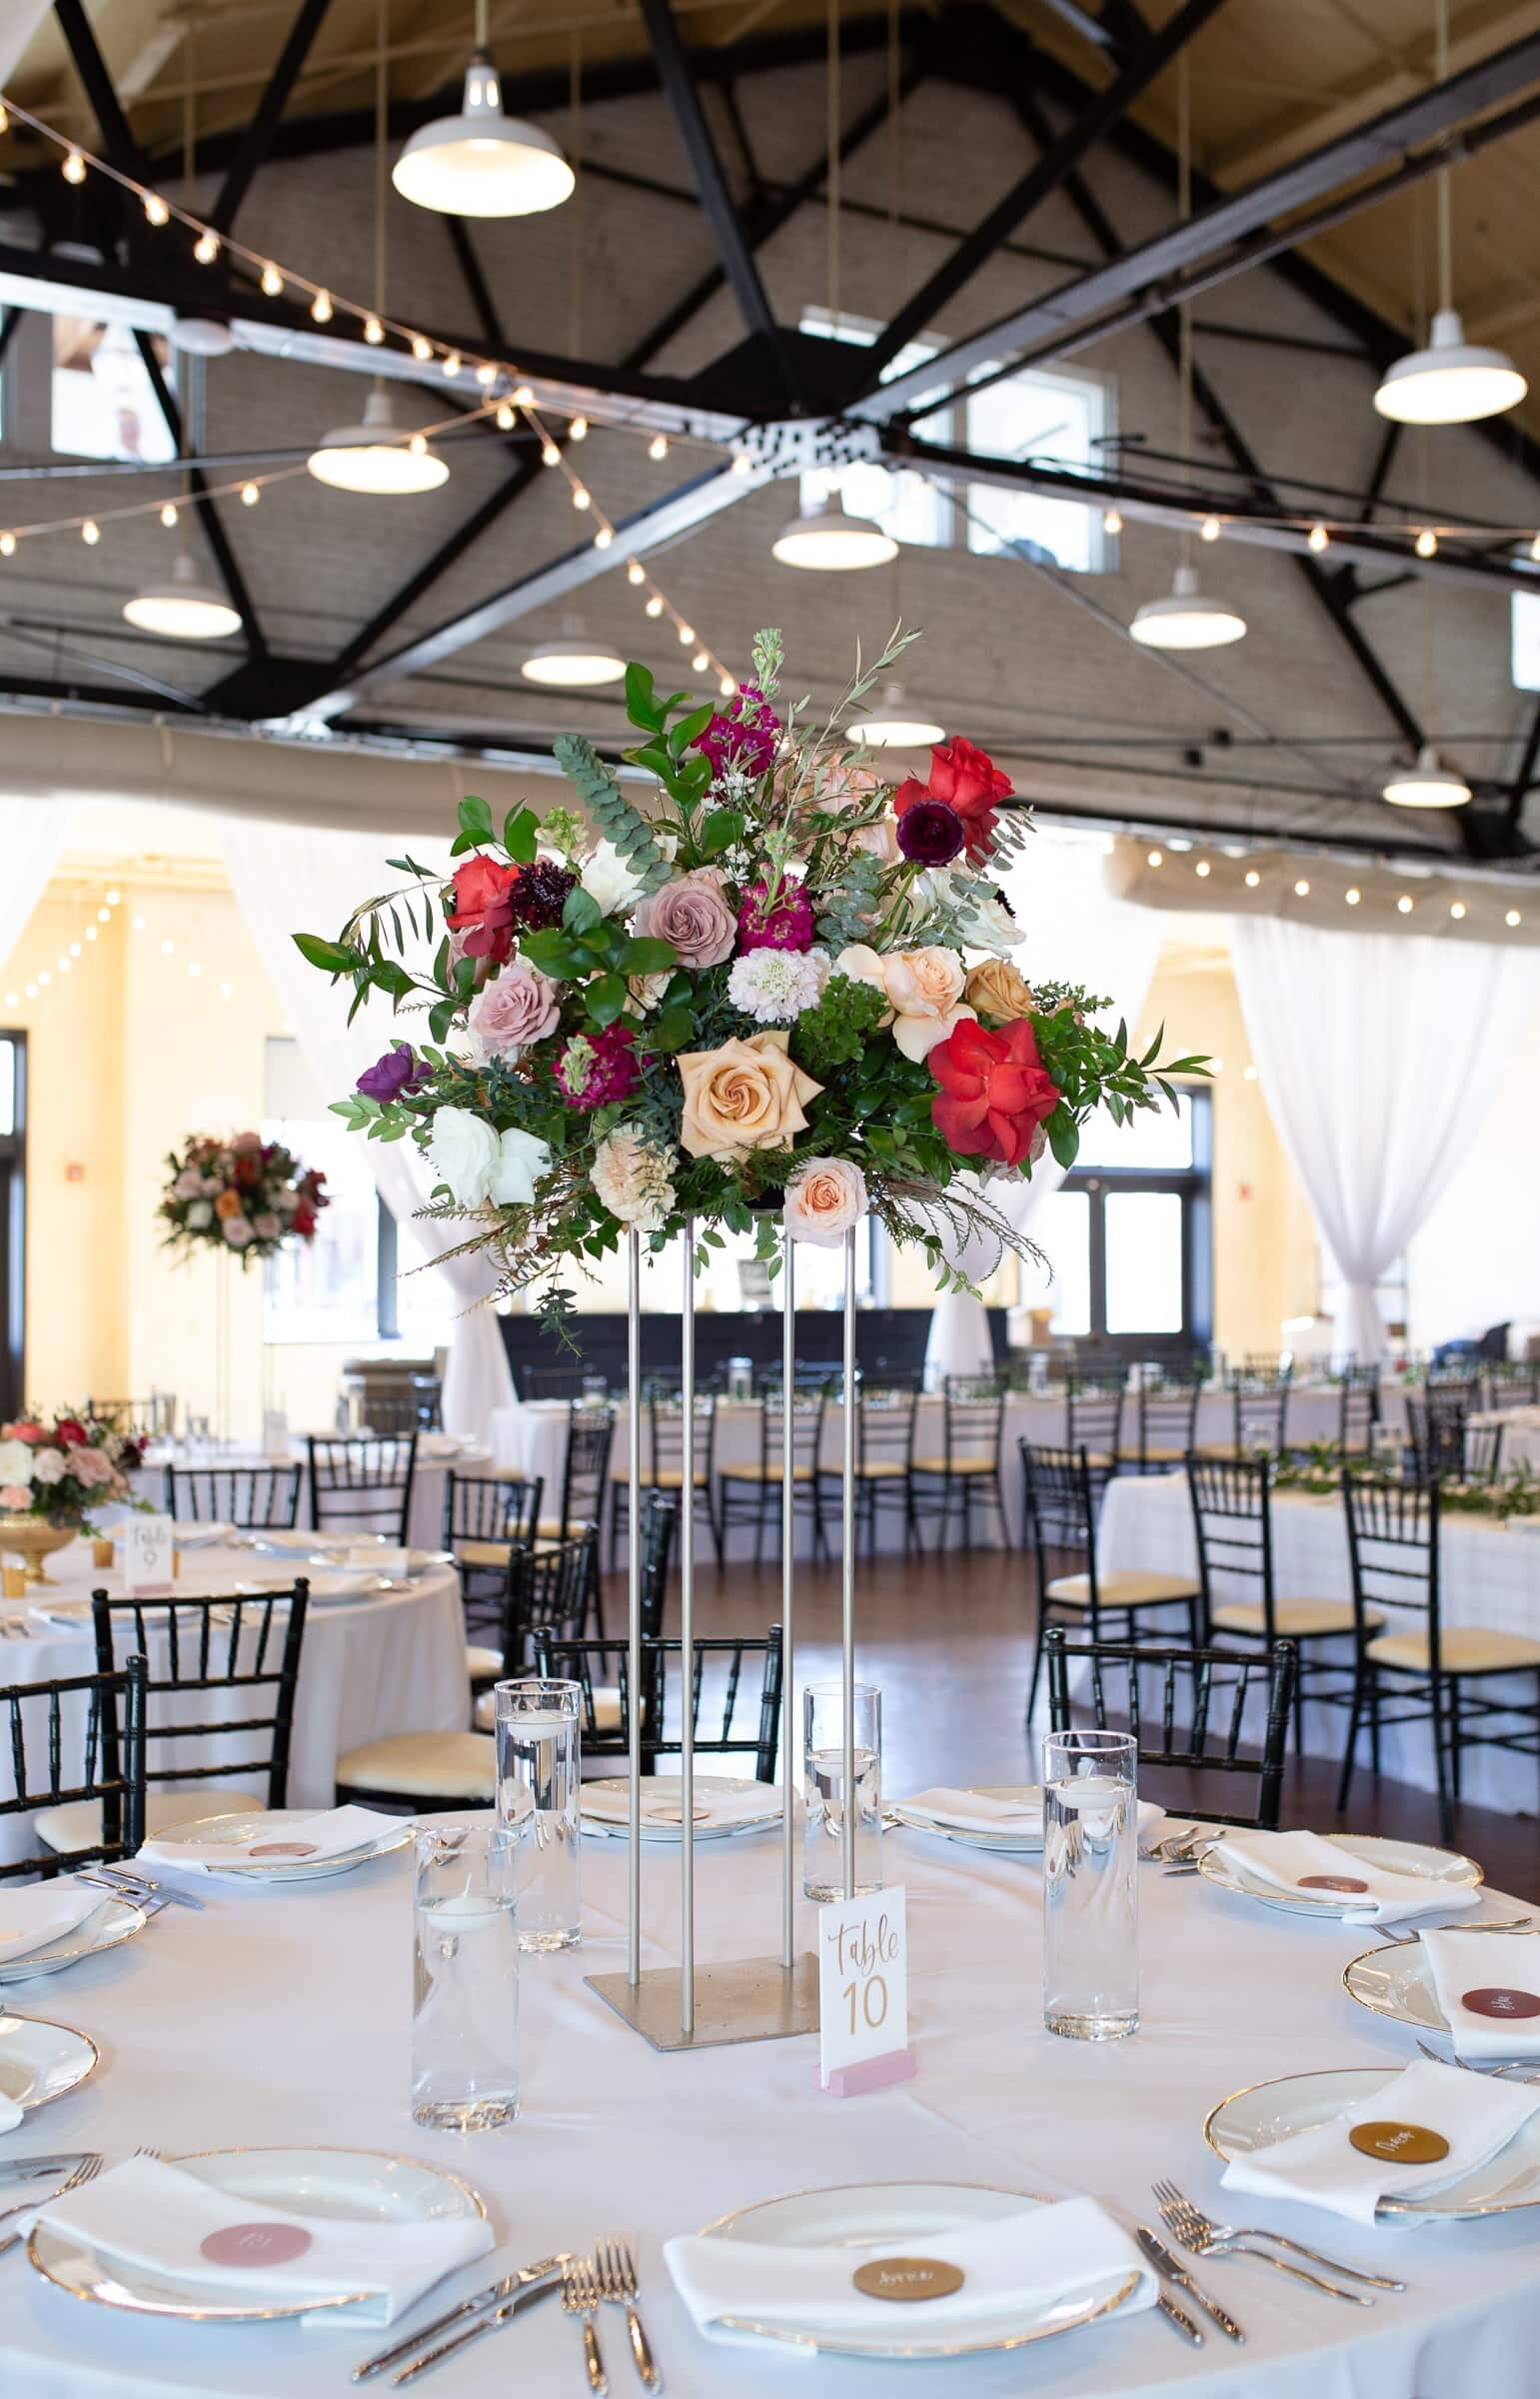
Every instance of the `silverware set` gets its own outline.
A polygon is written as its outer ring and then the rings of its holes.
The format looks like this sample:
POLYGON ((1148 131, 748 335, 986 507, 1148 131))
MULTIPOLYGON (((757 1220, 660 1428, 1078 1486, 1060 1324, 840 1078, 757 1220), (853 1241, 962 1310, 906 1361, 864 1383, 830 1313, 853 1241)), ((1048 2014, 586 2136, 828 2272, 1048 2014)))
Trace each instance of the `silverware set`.
POLYGON ((620 2234, 603 2237, 591 2254, 558 2253, 509 2273, 355 2368, 351 2380, 360 2384, 394 2367, 393 2386, 409 2383, 472 2344, 503 2328, 525 2309, 559 2292, 564 2312, 579 2321, 591 2399, 603 2399, 609 2388, 594 2318, 605 2304, 624 2310, 634 2367, 644 2389, 657 2394, 663 2386, 636 2304, 639 2278, 631 2240, 620 2234))
MULTIPOLYGON (((6 2160, 5 2181, 50 2181, 53 2187, 40 2195, 30 2194, 0 2209, 0 2224, 15 2216, 28 2214, 40 2209, 95 2178, 108 2162, 102 2153, 84 2152, 6 2160)), ((0 2235, 0 2257, 21 2245, 22 2230, 0 2235)), ((159 2151, 142 2147, 132 2154, 142 2157, 159 2157, 159 2151)))
POLYGON ((1522 2069, 1535 2067, 1537 2061, 1533 2057, 1511 2060, 1477 2062, 1460 2057, 1457 2053, 1444 2055, 1419 2038, 1417 2045, 1422 2055, 1431 2061, 1497 2079, 1511 2078, 1530 2083, 1540 2082, 1540 2074, 1522 2069))
MULTIPOLYGON (((1375 2304, 1369 2291, 1350 2290, 1328 2277, 1338 2275, 1380 2291, 1401 2292, 1407 2287, 1399 2280, 1360 2269, 1263 2227, 1232 2227, 1209 2219, 1167 2178, 1151 2184, 1162 2223, 1187 2253, 1204 2258, 1244 2255, 1255 2258, 1281 2273, 1350 2304, 1366 2307, 1375 2304), (1290 2261, 1303 2257, 1322 2272, 1315 2272, 1290 2261), (1289 2251, 1289 2259, 1273 2254, 1278 2249, 1289 2251)), ((1141 2227, 1140 2240, 1149 2255, 1158 2244, 1141 2227)), ((1207 2309, 1207 2299, 1192 2285, 1189 2294, 1207 2309)), ((1243 2338, 1239 2331, 1226 2326, 1232 2338, 1243 2338)))
POLYGON ((181 1906, 195 1912, 203 1912, 207 1903, 191 1893, 169 1884, 163 1884, 134 1868, 116 1864, 96 1864, 76 1872, 75 1880, 106 1890, 143 1908, 147 1914, 155 1914, 168 1905, 181 1906))

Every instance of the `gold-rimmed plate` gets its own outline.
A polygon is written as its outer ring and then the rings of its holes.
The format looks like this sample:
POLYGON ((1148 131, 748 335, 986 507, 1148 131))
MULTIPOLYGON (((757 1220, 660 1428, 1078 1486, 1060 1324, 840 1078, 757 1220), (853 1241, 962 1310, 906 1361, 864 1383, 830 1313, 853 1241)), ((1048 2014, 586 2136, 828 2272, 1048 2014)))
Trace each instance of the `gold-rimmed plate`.
MULTIPOLYGON (((217 2191, 261 2209, 365 2223, 429 2222, 486 2217, 480 2196, 459 2177, 416 2160, 384 2153, 308 2147, 283 2149, 236 2149, 180 2156, 167 2161, 217 2191)), ((197 2322, 246 2322, 296 2318, 356 2304, 369 2294, 355 2290, 276 2305, 254 2304, 238 2285, 188 2284, 111 2255, 48 2225, 37 2225, 28 2238, 28 2258, 38 2273, 72 2296, 125 2311, 197 2322)))
MULTIPOLYGON (((1349 1963, 1342 1976, 1343 1989, 1361 2006, 1417 2029, 1448 2037, 1450 2029, 1439 2006, 1431 1964, 1421 1940, 1415 1937, 1366 1951, 1349 1963)), ((1540 1937, 1540 1933, 1519 1932, 1512 1937, 1540 1937)))
POLYGON ((987 1830, 982 1824, 965 1825, 902 1800, 891 1801, 891 1814, 896 1824, 975 1848, 1010 1854, 1040 1854, 1043 1844, 1043 1788, 1039 1785, 975 1786, 976 1796, 1013 1804, 1019 1811, 1019 1821, 1000 1818, 987 1830))
POLYGON ((0 2094, 21 2108, 24 2115, 69 2093, 92 2074, 100 2058, 95 2042, 75 2028, 47 2020, 0 2013, 0 2094))
POLYGON ((68 1931, 0 1964, 0 1989, 58 1971, 134 1937, 148 1921, 143 1909, 125 1898, 104 1894, 99 1907, 68 1931))
MULTIPOLYGON (((279 1862, 258 1859, 242 1865, 225 1864, 203 1868, 209 1876, 243 1881, 294 1882, 335 1877, 407 1844, 417 1828, 413 1818, 400 1818, 398 1826, 353 1849, 309 1862, 279 1862)), ((250 1812, 236 1812, 180 1823, 157 1836, 157 1849, 169 1851, 173 1845, 186 1845, 189 1865, 197 1868, 199 1848, 255 1841, 258 1834, 313 1820, 318 1810, 291 1808, 250 1812)), ((169 1854, 161 1862, 170 1864, 169 1854)))
MULTIPOLYGON (((1485 1878, 1480 1863, 1463 1854, 1430 1845, 1351 1833, 1333 1833, 1322 1836, 1348 1856, 1383 1872, 1445 1882, 1452 1892, 1479 1886, 1485 1878)), ((1288 1913, 1334 1920, 1350 1914, 1363 1903, 1350 1895, 1292 1896, 1210 1848, 1198 1859, 1199 1874, 1215 1886, 1288 1913)))
MULTIPOLYGON (((780 1784, 700 1772, 694 1778, 694 1816, 696 1841, 723 1840, 759 1832, 780 1822, 783 1793, 780 1784)), ((580 1819, 582 1833, 625 1840, 629 1834, 629 1782, 625 1776, 593 1778, 581 1786, 580 1819)), ((645 1842, 678 1845, 683 1839, 683 1784, 680 1775, 643 1775, 641 1779, 642 1836, 645 1842)))
MULTIPOLYGON (((792 2247, 829 2247, 851 2254, 852 2272, 862 2253, 923 2256, 926 2242, 1051 2204, 1043 2195, 946 2182, 860 2183, 799 2193, 747 2206, 702 2228, 704 2238, 792 2247)), ((726 2314, 716 2321, 737 2340, 760 2339, 810 2354, 915 2362, 1003 2352, 1078 2329, 1119 2309, 1140 2286, 1141 2275, 1111 2274, 1069 2297, 980 2308, 976 2323, 955 2314, 928 2336, 913 2322, 914 2309, 897 2308, 893 2325, 855 2334, 789 2321, 769 2325, 744 2315, 726 2314)))
MULTIPOLYGON (((1253 2153, 1330 2121, 1349 2107, 1382 2094, 1392 2093, 1404 2068, 1377 2066, 1369 2068, 1331 2069, 1273 2079, 1233 2093, 1210 2112, 1203 2127, 1206 2143, 1224 2160, 1253 2153)), ((1376 2215, 1464 2221, 1540 2207, 1540 2117, 1538 2113, 1491 2159, 1438 2192, 1419 2199, 1382 2199, 1376 2215)))

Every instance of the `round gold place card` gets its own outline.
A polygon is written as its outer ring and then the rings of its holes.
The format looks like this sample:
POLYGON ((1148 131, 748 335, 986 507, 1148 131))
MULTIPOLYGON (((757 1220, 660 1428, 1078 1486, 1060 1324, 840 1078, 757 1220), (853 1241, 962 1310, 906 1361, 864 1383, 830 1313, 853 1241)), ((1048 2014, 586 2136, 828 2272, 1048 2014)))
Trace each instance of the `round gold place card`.
POLYGON ((1350 2144, 1361 2153, 1402 2165, 1434 2163, 1449 2155, 1450 2144, 1442 2135, 1428 2128, 1390 2120, 1363 2123, 1352 2128, 1349 2134, 1350 2144))
POLYGON ((963 2286, 964 2273, 952 2264, 932 2259, 909 2257, 889 2257, 865 2262, 853 2274, 854 2287, 867 2296, 895 2302, 926 2301, 948 2296, 963 2286))
POLYGON ((1367 1892, 1369 1887, 1366 1881, 1354 1877, 1323 1874, 1312 1874, 1298 1879, 1297 1887, 1304 1889, 1319 1889, 1346 1894, 1361 1894, 1367 1892))
POLYGON ((1462 1994, 1460 2004, 1470 2012, 1500 2020, 1530 2019, 1540 2015, 1540 1995, 1526 1990, 1504 1986, 1490 1986, 1473 1989, 1462 1994))

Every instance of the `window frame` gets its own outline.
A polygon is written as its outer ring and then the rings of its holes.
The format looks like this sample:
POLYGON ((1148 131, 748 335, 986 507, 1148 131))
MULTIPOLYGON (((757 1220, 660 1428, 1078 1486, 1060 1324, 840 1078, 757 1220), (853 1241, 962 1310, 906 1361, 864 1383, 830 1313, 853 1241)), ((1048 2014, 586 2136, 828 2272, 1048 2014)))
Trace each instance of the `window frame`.
POLYGON ((1206 1085, 1178 1085, 1190 1105, 1192 1164, 1186 1168, 1148 1169, 1114 1166, 1070 1171, 1059 1189, 1087 1196, 1089 1322, 1087 1332, 1074 1337, 1093 1349, 1131 1361, 1157 1360, 1173 1365, 1211 1345, 1213 1321, 1213 1094, 1206 1085), (1178 1331, 1114 1333, 1107 1330, 1105 1202, 1108 1196, 1145 1193, 1173 1194, 1181 1200, 1182 1324, 1178 1331))

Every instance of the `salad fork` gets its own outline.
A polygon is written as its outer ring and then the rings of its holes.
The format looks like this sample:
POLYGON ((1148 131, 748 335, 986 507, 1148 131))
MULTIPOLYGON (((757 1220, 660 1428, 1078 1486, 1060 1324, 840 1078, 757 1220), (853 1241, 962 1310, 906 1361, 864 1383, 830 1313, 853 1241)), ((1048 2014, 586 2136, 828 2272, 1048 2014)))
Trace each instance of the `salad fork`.
POLYGON ((1354 2304, 1370 2305, 1374 2302, 1358 2293, 1346 2290, 1249 2244, 1264 2240, 1311 2260, 1313 2264, 1383 2290, 1398 2292, 1406 2287, 1399 2281, 1348 2265, 1264 2227, 1230 2227, 1209 2219, 1166 2178, 1151 2184, 1162 2220, 1181 2245, 1198 2255, 1220 2255, 1229 2252, 1257 2257, 1282 2271, 1354 2304))
POLYGON ((633 2356, 640 2380, 648 2390, 659 2391, 663 2387, 635 2303, 639 2283, 631 2242, 618 2235, 600 2239, 595 2252, 601 2299, 624 2307, 633 2356))
POLYGON ((563 2264, 562 2303, 564 2311, 581 2319, 587 2372, 592 2399, 606 2399, 609 2386, 592 2317, 600 2302, 600 2291, 592 2257, 569 2257, 563 2264))
POLYGON ((1499 2079, 1509 2077, 1532 2083, 1540 2081, 1540 2075, 1520 2072, 1522 2067, 1536 2063, 1535 2059, 1513 2059, 1479 2065, 1454 2053, 1445 2057, 1419 2038, 1417 2045, 1420 2052, 1430 2061, 1499 2079))
MULTIPOLYGON (((99 2154, 93 2154, 82 2159, 65 2180, 42 2198, 28 2197, 0 2210, 0 2223, 20 2214, 26 2214, 48 2205, 69 2191, 91 2180, 101 2171, 103 2160, 99 2154)), ((0 2256, 20 2243, 22 2236, 19 2231, 0 2237, 0 2256)))

